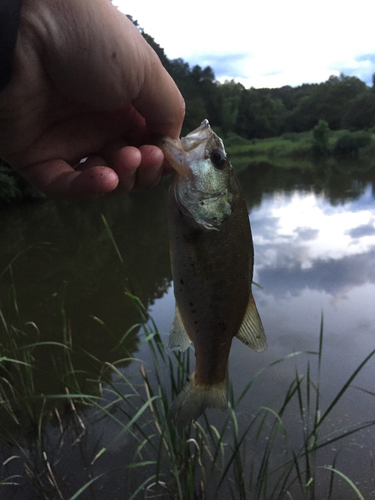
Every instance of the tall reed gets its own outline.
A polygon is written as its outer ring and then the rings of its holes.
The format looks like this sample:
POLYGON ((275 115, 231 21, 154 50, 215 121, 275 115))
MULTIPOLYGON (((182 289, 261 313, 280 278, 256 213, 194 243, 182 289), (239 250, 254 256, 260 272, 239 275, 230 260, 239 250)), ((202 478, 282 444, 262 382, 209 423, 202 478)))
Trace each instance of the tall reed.
MULTIPOLYGON (((123 385, 111 382, 107 376, 107 383, 123 404, 120 411, 127 415, 127 424, 117 417, 120 427, 119 438, 129 432, 137 444, 136 451, 129 467, 140 472, 139 487, 130 498, 211 499, 273 499, 294 498, 310 500, 322 498, 322 488, 317 490, 317 475, 325 485, 324 498, 333 498, 336 477, 344 478, 347 484, 360 498, 364 498, 353 481, 337 469, 335 455, 330 466, 320 466, 317 460, 318 452, 360 430, 374 425, 375 421, 364 422, 332 433, 324 434, 324 422, 336 407, 358 374, 375 353, 371 352, 351 375, 326 408, 322 407, 320 375, 323 355, 323 317, 320 329, 318 352, 310 354, 304 374, 297 371, 277 408, 261 406, 260 400, 258 410, 250 417, 246 426, 240 426, 236 414, 236 409, 244 398, 250 397, 251 393, 262 373, 276 364, 290 362, 302 353, 293 353, 276 361, 253 376, 237 399, 229 385, 229 409, 223 414, 222 425, 216 427, 211 423, 209 411, 186 428, 177 428, 168 420, 168 412, 171 400, 180 392, 191 372, 191 348, 185 353, 168 352, 161 335, 152 322, 144 323, 144 339, 153 355, 153 367, 147 367, 140 361, 139 369, 143 382, 143 387, 132 382, 116 367, 107 367, 116 372, 123 385), (317 366, 317 381, 311 378, 311 366, 315 362, 317 366)), ((146 321, 146 311, 142 310, 146 321)))

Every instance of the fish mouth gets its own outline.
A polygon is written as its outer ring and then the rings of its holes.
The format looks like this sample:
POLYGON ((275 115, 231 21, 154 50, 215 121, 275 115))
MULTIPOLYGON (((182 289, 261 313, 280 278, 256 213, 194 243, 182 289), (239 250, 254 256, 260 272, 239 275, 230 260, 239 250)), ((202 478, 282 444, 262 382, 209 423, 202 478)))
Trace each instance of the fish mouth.
POLYGON ((167 137, 163 138, 161 148, 169 164, 181 175, 185 176, 191 173, 189 166, 192 162, 205 156, 205 147, 208 140, 213 134, 212 130, 209 124, 208 120, 204 120, 199 127, 180 139, 176 140, 167 137))
POLYGON ((207 119, 206 119, 201 122, 200 126, 188 134, 180 140, 182 144, 184 151, 189 152, 196 149, 202 142, 205 142, 212 136, 213 132, 211 128, 207 119))

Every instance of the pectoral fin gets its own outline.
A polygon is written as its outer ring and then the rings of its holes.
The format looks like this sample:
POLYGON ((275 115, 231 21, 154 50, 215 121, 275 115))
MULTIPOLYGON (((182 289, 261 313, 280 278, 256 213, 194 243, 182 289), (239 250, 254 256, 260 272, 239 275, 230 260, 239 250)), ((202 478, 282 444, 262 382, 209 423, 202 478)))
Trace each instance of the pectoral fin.
POLYGON ((177 305, 176 307, 175 314, 170 334, 169 339, 169 348, 173 350, 185 351, 189 346, 191 342, 189 338, 183 325, 181 317, 177 305))
POLYGON ((260 352, 267 348, 267 342, 261 319, 257 310, 255 302, 253 297, 251 293, 246 313, 243 320, 239 330, 236 337, 244 343, 255 351, 260 352))

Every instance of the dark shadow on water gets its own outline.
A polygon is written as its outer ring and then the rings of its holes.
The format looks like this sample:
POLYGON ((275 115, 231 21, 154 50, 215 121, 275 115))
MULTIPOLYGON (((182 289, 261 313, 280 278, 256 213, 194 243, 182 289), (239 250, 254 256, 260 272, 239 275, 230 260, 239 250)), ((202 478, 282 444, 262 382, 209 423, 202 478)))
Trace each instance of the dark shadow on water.
MULTIPOLYGON (((6 326, 0 321, 0 344, 12 351, 15 341, 17 346, 45 342, 68 343, 72 350, 77 386, 83 393, 93 389, 91 380, 97 379, 100 362, 110 362, 136 352, 138 340, 137 327, 127 337, 126 343, 116 350, 116 346, 132 326, 140 321, 139 313, 132 300, 126 294, 127 290, 135 294, 146 307, 163 294, 171 284, 166 217, 166 201, 167 183, 162 183, 157 189, 93 203, 48 202, 37 205, 24 205, 3 212, 0 221, 0 307, 6 326), (102 213, 107 221, 123 259, 123 264, 119 259, 102 220, 102 213), (16 336, 8 330, 13 326, 20 332, 16 336), (89 354, 99 362, 94 363, 85 353, 89 354)), ((35 366, 35 393, 58 394, 62 385, 54 378, 46 375, 53 365, 63 364, 63 348, 41 345, 33 349, 33 362, 35 366)))
POLYGON ((361 164, 352 160, 346 160, 339 163, 327 161, 313 164, 307 169, 302 169, 297 166, 286 168, 276 167, 269 163, 251 164, 239 176, 247 202, 249 208, 260 205, 263 196, 276 192, 291 192, 297 190, 316 193, 325 197, 333 205, 356 199, 363 194, 367 185, 371 183, 373 195, 375 194, 375 167, 365 164, 361 164))

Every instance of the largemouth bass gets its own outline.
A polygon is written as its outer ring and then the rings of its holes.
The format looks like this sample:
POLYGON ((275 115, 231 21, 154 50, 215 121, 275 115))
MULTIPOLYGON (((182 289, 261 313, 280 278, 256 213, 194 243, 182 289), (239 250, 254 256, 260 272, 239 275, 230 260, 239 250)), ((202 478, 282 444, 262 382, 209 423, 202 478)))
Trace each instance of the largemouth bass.
POLYGON ((193 341, 195 350, 196 364, 194 372, 183 390, 173 402, 170 409, 170 417, 175 422, 184 425, 197 418, 207 406, 224 410, 227 406, 226 385, 226 369, 232 341, 234 336, 256 351, 262 351, 268 347, 264 331, 255 303, 252 292, 253 263, 254 259, 253 244, 247 208, 232 166, 227 157, 222 141, 212 130, 206 119, 198 128, 179 140, 164 138, 162 148, 167 160, 176 171, 168 196, 168 220, 171 250, 171 259, 176 309, 169 340, 169 348, 184 351, 193 341))

